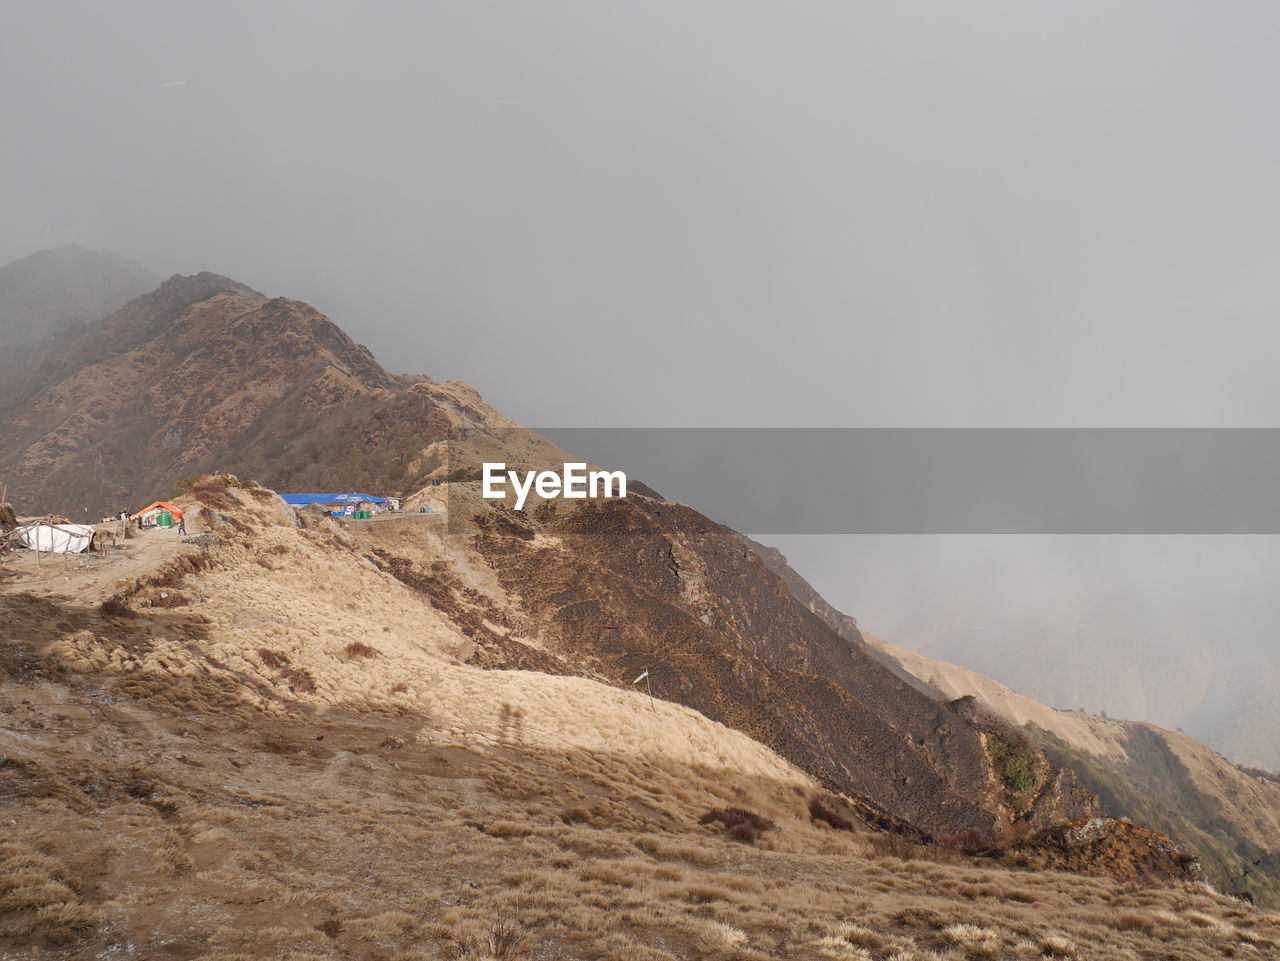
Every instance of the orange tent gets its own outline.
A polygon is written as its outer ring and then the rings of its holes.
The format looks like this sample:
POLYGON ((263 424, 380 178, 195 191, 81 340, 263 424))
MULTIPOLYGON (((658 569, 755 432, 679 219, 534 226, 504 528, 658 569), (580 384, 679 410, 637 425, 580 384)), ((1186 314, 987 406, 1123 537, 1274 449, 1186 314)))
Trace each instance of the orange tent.
POLYGON ((132 516, 136 517, 141 517, 145 520, 149 519, 149 516, 160 511, 167 511, 172 514, 175 520, 180 520, 185 513, 168 502, 155 502, 132 516))

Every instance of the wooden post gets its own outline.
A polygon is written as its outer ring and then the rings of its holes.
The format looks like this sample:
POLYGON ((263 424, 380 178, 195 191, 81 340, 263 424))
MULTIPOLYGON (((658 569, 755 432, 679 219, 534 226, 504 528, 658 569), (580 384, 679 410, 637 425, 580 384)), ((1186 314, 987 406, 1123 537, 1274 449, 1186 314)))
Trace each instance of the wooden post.
POLYGON ((656 715, 656 708, 653 697, 649 669, 646 669, 631 682, 633 686, 637 684, 643 679, 646 683, 646 688, 650 698, 652 712, 656 715))

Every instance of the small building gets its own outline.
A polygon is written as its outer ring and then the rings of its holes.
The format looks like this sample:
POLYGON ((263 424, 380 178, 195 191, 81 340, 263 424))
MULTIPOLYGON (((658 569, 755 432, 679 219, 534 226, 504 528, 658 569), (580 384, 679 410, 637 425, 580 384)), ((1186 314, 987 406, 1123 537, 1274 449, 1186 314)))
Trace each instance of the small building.
POLYGON ((140 522, 140 526, 147 527, 171 527, 184 516, 184 512, 168 502, 155 502, 134 514, 133 518, 140 522))
POLYGON ((55 524, 45 520, 16 527, 4 536, 13 546, 44 553, 79 553, 94 550, 95 530, 92 526, 72 524, 55 524))
POLYGON ((331 515, 346 516, 354 515, 358 511, 371 513, 388 509, 388 499, 357 492, 327 493, 280 494, 283 503, 299 508, 311 505, 317 505, 331 515))

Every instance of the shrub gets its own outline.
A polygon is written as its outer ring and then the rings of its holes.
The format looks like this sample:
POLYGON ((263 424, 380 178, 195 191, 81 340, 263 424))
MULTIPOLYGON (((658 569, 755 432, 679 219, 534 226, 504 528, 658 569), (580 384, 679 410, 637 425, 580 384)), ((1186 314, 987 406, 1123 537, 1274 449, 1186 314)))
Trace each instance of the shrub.
POLYGON ((294 692, 311 693, 315 691, 314 681, 306 672, 288 666, 278 669, 278 676, 287 683, 294 692))
POLYGON ((1052 935, 1041 938, 1041 949, 1047 955, 1053 957, 1064 957, 1068 958, 1075 957, 1077 950, 1073 942, 1063 936, 1052 935))
POLYGON ((182 594, 174 592, 155 592, 150 599, 150 603, 153 608, 170 609, 189 605, 190 602, 188 598, 182 594))
POLYGON ((847 922, 836 925, 835 936, 847 944, 870 951, 880 953, 885 953, 891 942, 882 935, 866 927, 847 922))
POLYGON ((201 507, 198 512, 198 516, 202 518, 208 525, 213 525, 224 529, 228 527, 243 534, 252 530, 238 518, 209 507, 201 507))
POLYGON ((987 739, 987 748, 997 773, 1009 789, 1017 794, 1024 794, 1038 787, 1041 781, 1041 775, 1037 768, 1033 750, 1029 741, 1019 735, 990 733, 987 739))
POLYGON ((1280 785, 1280 773, 1270 771, 1259 768, 1246 766, 1239 766, 1239 770, 1253 777, 1268 780, 1276 784, 1280 785))
POLYGON ((718 822, 731 839, 753 845, 763 834, 776 828, 775 821, 744 808, 734 807, 725 808, 708 810, 698 821, 703 825, 709 825, 718 822))
POLYGON ((653 836, 643 836, 634 841, 635 847, 661 860, 679 860, 698 865, 707 866, 717 863, 720 857, 718 853, 704 845, 695 845, 653 836))
POLYGON ((288 658, 284 655, 266 648, 259 648, 256 652, 263 666, 273 670, 280 670, 288 665, 288 658))
POLYGON ((343 924, 341 920, 337 918, 330 918, 317 925, 317 929, 329 938, 336 938, 343 930, 343 924))
POLYGON ((495 821, 484 826, 482 830, 491 837, 499 838, 524 837, 533 833, 533 829, 522 823, 511 820, 504 819, 495 821))
POLYGON ((721 953, 737 951, 745 946, 748 939, 745 932, 724 923, 712 920, 704 921, 695 938, 698 947, 707 952, 721 953))
POLYGON ((379 655, 379 651, 368 645, 358 641, 346 644, 345 651, 348 657, 357 658, 371 658, 379 655))
POLYGON ((112 617, 132 618, 137 616, 137 612, 132 609, 121 595, 117 594, 102 601, 98 607, 99 613, 105 616, 112 617))
POLYGON ((848 819, 831 809, 819 798, 815 797, 810 800, 808 808, 811 821, 825 823, 834 829, 851 832, 855 830, 854 824, 848 819))
POLYGON ((579 806, 565 809, 560 813, 560 818, 563 823, 568 824, 589 823, 592 818, 591 812, 584 808, 579 806))
POLYGON ((408 687, 406 683, 402 682, 398 682, 390 687, 390 693, 395 694, 408 693, 408 687))
POLYGON ((1001 943, 996 931, 976 925, 967 923, 959 923, 945 927, 941 933, 943 940, 959 948, 972 958, 995 958, 999 952, 1001 943))
POLYGON ((234 510, 239 506, 239 502, 233 495, 229 494, 227 489, 229 485, 218 478, 210 478, 194 484, 188 489, 188 493, 210 508, 221 511, 234 510))
POLYGON ((263 666, 275 672, 278 678, 286 683, 294 692, 313 693, 315 689, 314 681, 307 672, 290 666, 287 656, 279 652, 264 648, 259 648, 256 652, 263 666))
POLYGON ((936 846, 946 852, 968 855, 974 855, 990 851, 991 846, 977 829, 970 829, 962 833, 945 835, 937 840, 936 846))
POLYGON ((904 860, 916 858, 919 853, 917 846, 904 836, 891 832, 870 835, 869 840, 873 854, 878 857, 892 857, 904 860))
POLYGON ((478 936, 464 939, 455 943, 447 956, 455 961, 469 961, 476 958, 485 961, 502 961, 506 959, 520 957, 530 944, 530 937, 515 918, 507 915, 499 915, 490 921, 486 929, 478 936))
POLYGON ((1155 930, 1156 925, 1154 919, 1138 912, 1129 911, 1116 914, 1108 917, 1108 924, 1115 929, 1121 931, 1136 931, 1144 933, 1150 933, 1155 930))

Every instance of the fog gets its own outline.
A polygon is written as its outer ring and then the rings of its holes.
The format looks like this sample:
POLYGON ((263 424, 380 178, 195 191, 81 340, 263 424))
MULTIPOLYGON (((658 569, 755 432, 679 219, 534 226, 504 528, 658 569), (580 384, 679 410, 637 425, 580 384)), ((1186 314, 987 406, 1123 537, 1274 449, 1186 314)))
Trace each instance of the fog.
MULTIPOLYGON (((315 303, 394 370, 468 380, 504 413, 533 426, 1274 426, 1280 419, 1273 369, 1280 340, 1280 238, 1277 7, 1269 3, 913 3, 470 3, 150 3, 9 5, 0 37, 1 262, 68 241, 116 251, 162 274, 217 270, 265 292, 315 303)), ((1274 657, 1259 680, 1253 658, 1272 622, 1267 607, 1240 597, 1241 571, 1276 571, 1271 539, 1078 548, 1033 537, 969 544, 937 539, 776 539, 830 599, 901 644, 983 658, 1009 649, 1010 626, 1001 641, 942 644, 936 622, 972 623, 968 609, 981 600, 980 622, 998 625, 1014 591, 1003 572, 1017 569, 1019 598, 1054 587, 1043 618, 1121 592, 1144 614, 1113 618, 1112 650, 1134 648, 1135 616, 1143 625, 1143 664, 1171 664, 1208 650, 1218 672, 1265 686, 1280 718, 1274 657), (1170 636, 1151 619, 1194 583, 1193 629, 1170 636)))

